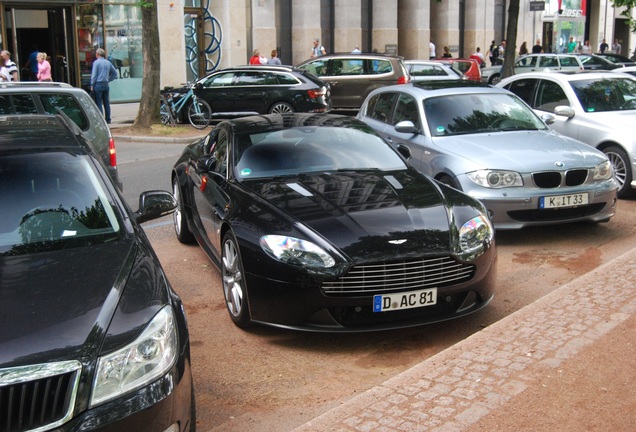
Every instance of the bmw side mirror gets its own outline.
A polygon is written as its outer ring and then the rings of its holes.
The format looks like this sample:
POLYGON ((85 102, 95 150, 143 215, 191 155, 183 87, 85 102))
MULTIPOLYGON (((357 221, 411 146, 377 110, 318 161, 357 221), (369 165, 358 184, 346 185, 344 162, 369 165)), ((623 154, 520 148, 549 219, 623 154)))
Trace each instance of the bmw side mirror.
POLYGON ((556 118, 551 114, 543 114, 541 117, 542 121, 547 125, 549 125, 553 124, 556 120, 556 118))
POLYGON ((400 133, 411 133, 415 134, 419 132, 419 131, 411 121, 406 120, 404 121, 398 122, 395 126, 395 130, 400 133))
POLYGON ((567 117, 569 118, 573 118, 575 114, 573 107, 560 105, 560 106, 555 107, 554 112, 554 114, 567 117))
POLYGON ((177 203, 173 195, 165 191, 156 190, 152 191, 147 191, 142 193, 139 198, 139 209, 134 214, 135 219, 138 223, 142 223, 154 219, 161 217, 174 212, 177 207, 177 203))

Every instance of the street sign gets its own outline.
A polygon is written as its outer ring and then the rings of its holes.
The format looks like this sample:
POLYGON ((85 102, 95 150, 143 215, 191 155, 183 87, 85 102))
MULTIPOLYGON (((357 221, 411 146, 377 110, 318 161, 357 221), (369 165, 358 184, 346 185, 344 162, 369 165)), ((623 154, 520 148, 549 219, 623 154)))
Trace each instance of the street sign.
POLYGON ((544 11, 545 9, 545 1, 530 1, 529 3, 530 11, 544 11))

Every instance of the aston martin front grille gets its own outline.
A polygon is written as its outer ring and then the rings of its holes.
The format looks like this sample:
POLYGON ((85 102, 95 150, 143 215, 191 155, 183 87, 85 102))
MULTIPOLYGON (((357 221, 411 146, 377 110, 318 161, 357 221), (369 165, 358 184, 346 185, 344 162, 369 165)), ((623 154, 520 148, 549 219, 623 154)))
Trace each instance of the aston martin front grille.
POLYGON ((2 369, 0 369, 0 432, 18 432, 34 430, 52 429, 68 421, 72 416, 81 368, 81 364, 76 361, 61 362, 2 369))
POLYGON ((322 289, 325 295, 372 295, 384 293, 407 291, 426 288, 447 286, 466 282, 474 276, 475 269, 473 265, 459 263, 450 257, 436 257, 416 260, 370 264, 355 266, 345 275, 335 280, 323 282, 322 289))

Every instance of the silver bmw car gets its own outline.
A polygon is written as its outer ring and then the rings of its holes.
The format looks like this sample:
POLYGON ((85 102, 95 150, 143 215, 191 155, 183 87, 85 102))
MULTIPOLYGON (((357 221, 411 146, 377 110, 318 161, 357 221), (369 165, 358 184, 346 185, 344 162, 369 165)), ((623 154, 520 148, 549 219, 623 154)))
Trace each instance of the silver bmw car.
POLYGON ((517 229, 528 226, 582 221, 607 222, 615 213, 618 186, 611 163, 603 153, 577 140, 563 136, 549 129, 546 124, 554 121, 552 114, 540 119, 520 98, 505 90, 463 81, 422 83, 382 87, 368 95, 357 116, 395 146, 409 146, 412 157, 409 162, 422 172, 441 182, 452 186, 482 201, 486 205, 496 229, 517 229))

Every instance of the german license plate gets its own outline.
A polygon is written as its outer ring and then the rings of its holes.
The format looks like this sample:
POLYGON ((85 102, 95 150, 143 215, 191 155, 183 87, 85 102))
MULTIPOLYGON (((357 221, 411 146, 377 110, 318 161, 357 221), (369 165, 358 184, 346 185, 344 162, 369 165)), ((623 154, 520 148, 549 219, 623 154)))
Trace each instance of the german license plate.
POLYGON ((559 208, 574 207, 582 205, 587 205, 589 201, 588 193, 582 193, 576 194, 554 196, 550 196, 540 197, 539 208, 543 209, 554 208, 559 208))
POLYGON ((437 288, 428 289, 399 293, 379 295, 375 295, 373 299, 373 312, 382 312, 400 310, 435 305, 437 300, 437 288))

